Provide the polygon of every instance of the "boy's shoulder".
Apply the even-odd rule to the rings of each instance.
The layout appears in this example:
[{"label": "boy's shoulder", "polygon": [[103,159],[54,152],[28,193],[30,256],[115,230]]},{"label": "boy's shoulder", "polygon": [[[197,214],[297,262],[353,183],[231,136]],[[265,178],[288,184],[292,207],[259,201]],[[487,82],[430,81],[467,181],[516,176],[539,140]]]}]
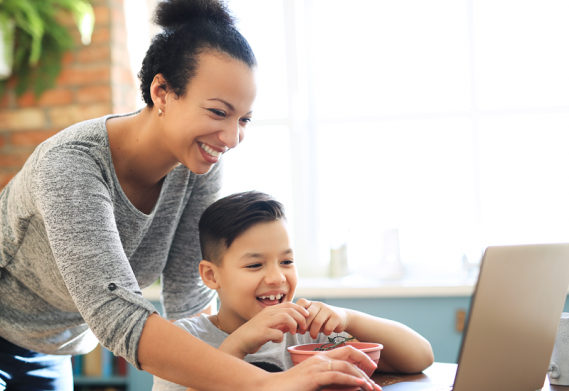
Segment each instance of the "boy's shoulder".
[{"label": "boy's shoulder", "polygon": [[211,321],[208,319],[208,315],[202,314],[199,316],[191,318],[186,318],[175,321],[173,324],[188,332],[197,338],[207,343],[215,348],[219,348],[222,342],[227,338],[228,334],[223,332],[213,325]]}]

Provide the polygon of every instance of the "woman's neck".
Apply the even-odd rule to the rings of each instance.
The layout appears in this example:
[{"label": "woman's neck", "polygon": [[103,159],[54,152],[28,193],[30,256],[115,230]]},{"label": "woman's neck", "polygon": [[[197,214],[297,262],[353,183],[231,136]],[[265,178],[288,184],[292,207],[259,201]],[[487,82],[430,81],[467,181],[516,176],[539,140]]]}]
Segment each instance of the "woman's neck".
[{"label": "woman's neck", "polygon": [[159,196],[164,177],[179,164],[171,155],[167,149],[160,143],[158,129],[159,123],[151,115],[152,110],[147,107],[137,114],[131,116],[110,118],[106,123],[111,154],[116,175],[123,190],[133,205],[145,213],[150,212]]}]

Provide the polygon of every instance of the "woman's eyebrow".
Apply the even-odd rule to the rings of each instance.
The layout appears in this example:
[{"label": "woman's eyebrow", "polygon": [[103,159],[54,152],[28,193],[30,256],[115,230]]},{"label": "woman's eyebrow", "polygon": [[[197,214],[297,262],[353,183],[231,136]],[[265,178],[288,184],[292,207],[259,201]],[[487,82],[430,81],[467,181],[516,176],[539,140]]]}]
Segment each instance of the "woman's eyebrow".
[{"label": "woman's eyebrow", "polygon": [[226,101],[222,99],[216,98],[210,98],[212,99],[208,99],[208,101],[218,101],[226,105],[229,109],[233,111],[235,110],[233,105]]},{"label": "woman's eyebrow", "polygon": [[[206,100],[210,101],[218,101],[226,105],[231,111],[235,111],[235,109],[233,105],[226,101],[222,99],[218,98],[213,98],[209,99]],[[252,111],[249,112],[244,115],[248,115],[252,113]]]}]

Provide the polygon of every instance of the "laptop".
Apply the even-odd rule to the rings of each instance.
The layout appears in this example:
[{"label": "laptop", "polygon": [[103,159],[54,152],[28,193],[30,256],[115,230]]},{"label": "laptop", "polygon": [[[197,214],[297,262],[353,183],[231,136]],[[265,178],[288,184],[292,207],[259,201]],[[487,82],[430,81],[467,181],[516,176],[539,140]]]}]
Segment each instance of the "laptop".
[{"label": "laptop", "polygon": [[471,303],[467,324],[459,355],[458,366],[454,384],[443,387],[417,383],[404,382],[382,387],[386,391],[481,391],[500,390],[533,391],[542,389],[547,373],[561,316],[569,289],[569,243],[488,247],[482,259],[479,277]]}]

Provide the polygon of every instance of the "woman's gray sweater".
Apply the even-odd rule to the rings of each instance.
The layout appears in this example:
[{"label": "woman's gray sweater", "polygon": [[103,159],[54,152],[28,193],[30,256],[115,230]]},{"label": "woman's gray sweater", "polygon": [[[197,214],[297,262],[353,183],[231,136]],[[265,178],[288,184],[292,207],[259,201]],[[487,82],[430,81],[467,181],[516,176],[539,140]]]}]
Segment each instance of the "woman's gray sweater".
[{"label": "woman's gray sweater", "polygon": [[214,292],[203,285],[198,270],[201,254],[197,227],[202,211],[216,199],[220,186],[220,168],[218,163],[208,174],[198,176],[181,165],[166,175],[157,204],[148,216],[132,205],[122,190],[114,171],[105,122],[111,115],[70,126],[38,146],[21,170],[0,194],[0,337],[22,347],[47,354],[82,354],[94,349],[97,341],[138,368],[137,351],[139,339],[147,317],[156,310],[151,303],[142,298],[141,288],[149,286],[161,275],[164,316],[170,319],[189,317],[203,310],[214,297]]}]

